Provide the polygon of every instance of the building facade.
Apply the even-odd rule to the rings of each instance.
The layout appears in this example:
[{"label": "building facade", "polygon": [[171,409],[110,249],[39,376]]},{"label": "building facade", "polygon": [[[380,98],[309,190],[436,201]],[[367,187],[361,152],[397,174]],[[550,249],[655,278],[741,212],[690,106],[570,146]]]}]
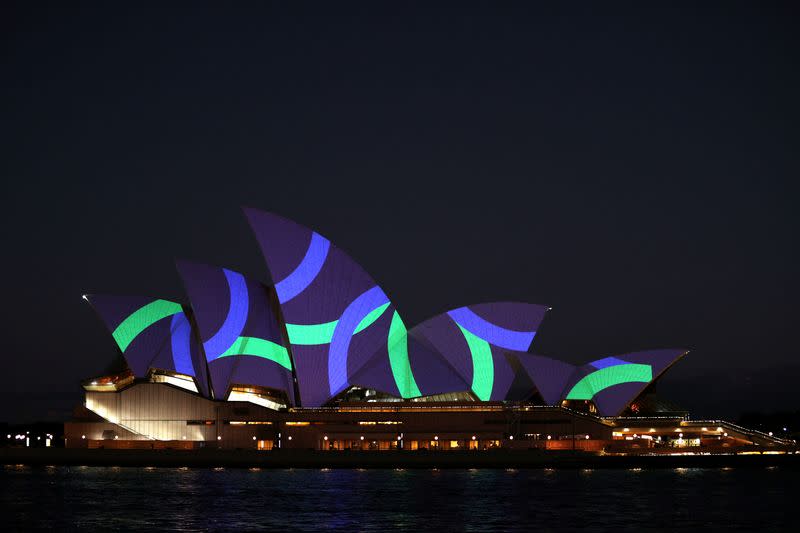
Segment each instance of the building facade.
[{"label": "building facade", "polygon": [[[683,349],[659,349],[601,358],[580,367],[529,352],[548,307],[520,302],[496,302],[462,306],[429,319],[409,329],[384,291],[352,258],[317,232],[274,214],[248,209],[244,210],[264,256],[270,279],[266,283],[223,267],[180,261],[176,264],[188,298],[182,303],[159,298],[100,294],[84,296],[108,328],[128,367],[118,374],[90,379],[83,384],[87,398],[66,429],[68,447],[210,447],[272,449],[296,448],[326,450],[487,450],[501,447],[600,450],[614,439],[649,447],[662,432],[655,430],[634,434],[617,429],[615,418],[628,413],[668,368],[687,353]],[[707,433],[722,440],[724,431]]]}]

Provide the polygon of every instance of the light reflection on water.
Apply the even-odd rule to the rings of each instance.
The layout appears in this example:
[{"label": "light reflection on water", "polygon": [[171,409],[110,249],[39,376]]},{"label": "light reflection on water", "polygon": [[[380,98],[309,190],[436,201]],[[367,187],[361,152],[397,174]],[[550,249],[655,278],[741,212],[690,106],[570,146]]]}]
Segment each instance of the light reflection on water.
[{"label": "light reflection on water", "polygon": [[588,470],[550,469],[465,470],[435,469],[340,470],[336,469],[233,469],[58,467],[28,467],[13,465],[0,468],[0,506],[3,510],[4,529],[13,531],[36,528],[67,529],[287,530],[323,530],[383,531],[390,529],[456,531],[528,531],[534,528],[576,529],[651,528],[658,529],[732,527],[747,529],[788,529],[788,509],[795,502],[795,472],[785,468]]}]

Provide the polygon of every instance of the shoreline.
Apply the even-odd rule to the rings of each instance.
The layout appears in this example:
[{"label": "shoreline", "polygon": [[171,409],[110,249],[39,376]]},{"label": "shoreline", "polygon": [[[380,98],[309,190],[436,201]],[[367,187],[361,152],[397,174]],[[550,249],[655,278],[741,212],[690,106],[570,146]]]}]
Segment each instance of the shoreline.
[{"label": "shoreline", "polygon": [[506,450],[494,452],[413,452],[403,451],[363,452],[359,451],[335,452],[308,450],[287,450],[264,452],[244,450],[96,450],[53,448],[0,448],[0,463],[5,465],[50,466],[184,467],[197,468],[212,468],[219,467],[281,469],[288,468],[407,468],[411,469],[508,468],[609,469],[718,468],[759,468],[776,466],[800,470],[800,454],[703,455],[601,455],[570,452],[542,452],[526,450]]}]

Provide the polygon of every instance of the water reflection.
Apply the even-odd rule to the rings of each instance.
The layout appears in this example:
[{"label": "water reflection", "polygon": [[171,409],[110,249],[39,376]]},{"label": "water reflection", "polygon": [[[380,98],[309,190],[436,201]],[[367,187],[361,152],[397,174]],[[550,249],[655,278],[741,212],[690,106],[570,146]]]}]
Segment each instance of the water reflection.
[{"label": "water reflection", "polygon": [[605,470],[538,469],[466,470],[363,469],[355,470],[319,469],[205,469],[62,467],[30,468],[13,465],[0,469],[0,501],[4,510],[4,530],[71,529],[269,530],[317,531],[322,529],[375,532],[395,529],[429,531],[529,531],[535,529],[611,529],[713,529],[727,525],[742,529],[788,529],[786,509],[792,508],[794,472],[781,468]]}]

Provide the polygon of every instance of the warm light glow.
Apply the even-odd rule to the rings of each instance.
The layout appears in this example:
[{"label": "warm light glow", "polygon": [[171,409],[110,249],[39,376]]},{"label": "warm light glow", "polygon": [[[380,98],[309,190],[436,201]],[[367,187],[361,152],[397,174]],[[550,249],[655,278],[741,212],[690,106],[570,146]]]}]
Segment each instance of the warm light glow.
[{"label": "warm light glow", "polygon": [[218,441],[222,439],[221,438],[223,437],[219,436],[217,438]]},{"label": "warm light glow", "polygon": [[328,441],[328,436],[326,436],[328,435],[324,436],[324,440],[327,441]]},{"label": "warm light glow", "polygon": [[276,402],[262,394],[259,394],[254,391],[250,392],[249,388],[247,391],[233,389],[228,397],[228,401],[239,401],[248,402],[275,410],[278,410],[286,406],[281,403]]}]

